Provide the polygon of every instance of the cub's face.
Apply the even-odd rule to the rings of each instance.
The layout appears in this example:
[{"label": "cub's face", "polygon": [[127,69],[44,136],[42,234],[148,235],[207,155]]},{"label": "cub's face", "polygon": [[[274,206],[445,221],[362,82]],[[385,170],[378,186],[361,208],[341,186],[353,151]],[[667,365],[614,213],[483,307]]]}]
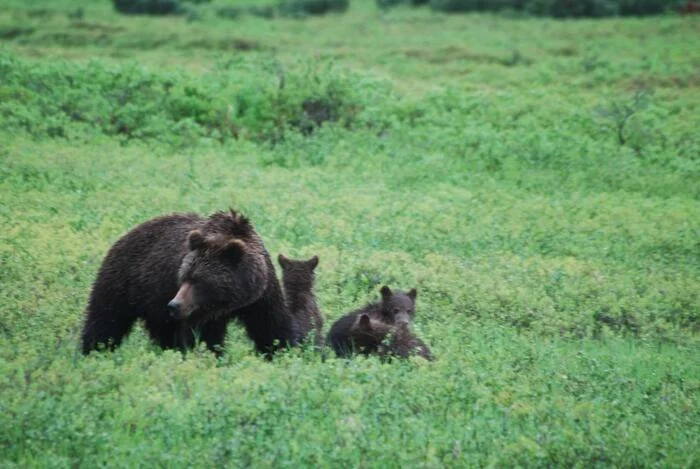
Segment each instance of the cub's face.
[{"label": "cub's face", "polygon": [[400,291],[396,291],[392,292],[386,285],[381,289],[382,299],[382,307],[381,312],[382,316],[382,320],[388,324],[407,324],[412,321],[415,316],[415,302],[417,294],[416,289],[412,289],[407,293]]}]

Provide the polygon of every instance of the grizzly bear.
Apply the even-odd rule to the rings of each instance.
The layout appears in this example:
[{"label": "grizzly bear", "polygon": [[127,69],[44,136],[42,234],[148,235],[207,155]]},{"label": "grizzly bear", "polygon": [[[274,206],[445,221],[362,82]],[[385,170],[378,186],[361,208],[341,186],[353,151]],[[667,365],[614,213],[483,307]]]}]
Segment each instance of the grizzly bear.
[{"label": "grizzly bear", "polygon": [[204,341],[209,349],[219,354],[225,340],[228,322],[234,318],[241,321],[258,351],[270,354],[278,347],[296,344],[298,336],[293,319],[287,313],[281,288],[268,252],[249,220],[235,211],[217,212],[206,218],[193,214],[174,214],[153,219],[138,226],[121,237],[107,253],[93,285],[86,311],[82,339],[82,350],[84,354],[102,346],[113,349],[119,345],[138,319],[142,319],[151,339],[162,348],[186,349],[193,346],[197,337]]},{"label": "grizzly bear", "polygon": [[297,331],[302,339],[306,338],[310,331],[315,330],[315,345],[319,347],[323,345],[322,329],[324,322],[323,316],[318,307],[314,292],[315,270],[319,262],[318,255],[306,260],[296,260],[288,258],[280,253],[277,259],[282,270],[282,282],[287,310],[297,323]]},{"label": "grizzly bear", "polygon": [[391,325],[385,323],[377,319],[373,319],[367,314],[358,315],[349,315],[342,318],[333,325],[331,343],[338,357],[348,357],[356,353],[367,355],[376,354],[385,359],[393,357],[407,358],[414,354],[431,361],[435,358],[426,344],[412,333],[407,322],[402,322]]},{"label": "grizzly bear", "polygon": [[371,319],[376,320],[390,326],[396,323],[408,323],[413,320],[415,313],[415,304],[417,293],[415,288],[407,292],[398,290],[394,292],[387,286],[383,286],[380,291],[381,295],[381,301],[369,304],[344,316],[333,324],[327,338],[327,342],[337,351],[336,342],[339,342],[341,348],[346,341],[347,334],[351,327],[357,323],[359,316],[366,315]]}]

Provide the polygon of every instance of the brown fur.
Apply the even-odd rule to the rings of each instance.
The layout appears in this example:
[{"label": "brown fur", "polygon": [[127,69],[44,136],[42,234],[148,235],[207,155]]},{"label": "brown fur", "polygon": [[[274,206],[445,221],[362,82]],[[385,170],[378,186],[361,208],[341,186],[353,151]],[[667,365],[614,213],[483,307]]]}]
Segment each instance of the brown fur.
[{"label": "brown fur", "polygon": [[305,338],[313,329],[315,333],[315,345],[321,347],[324,343],[322,332],[324,321],[323,316],[318,307],[314,291],[315,275],[314,271],[319,262],[318,255],[306,260],[292,260],[280,253],[277,260],[282,269],[282,281],[285,297],[285,302],[288,312],[295,319],[300,337]]},{"label": "brown fur", "polygon": [[370,318],[366,313],[358,316],[347,316],[336,322],[333,327],[334,331],[332,345],[338,356],[347,357],[356,353],[365,355],[376,354],[386,359],[393,357],[407,358],[414,354],[431,361],[435,358],[426,344],[412,333],[408,324],[404,322],[393,325],[387,324],[379,320]]},{"label": "brown fur", "polygon": [[137,320],[142,319],[151,338],[161,347],[185,349],[193,346],[197,335],[213,350],[218,351],[223,346],[228,322],[235,318],[241,321],[259,351],[269,353],[275,349],[275,343],[284,346],[298,342],[298,335],[286,311],[280,286],[274,273],[274,266],[262,241],[249,220],[232,210],[228,212],[218,212],[205,219],[195,214],[174,214],[153,219],[134,228],[119,239],[108,252],[99,271],[89,299],[82,336],[82,349],[85,354],[103,345],[113,350],[127,336]]},{"label": "brown fur", "polygon": [[[334,323],[329,332],[327,341],[334,349],[338,355],[345,356],[352,345],[352,340],[363,341],[361,334],[353,338],[353,330],[359,322],[360,317],[367,316],[375,326],[375,331],[381,323],[388,327],[392,327],[397,324],[409,324],[415,316],[415,303],[417,295],[416,288],[405,292],[399,290],[393,291],[387,286],[383,286],[380,291],[382,299],[378,302],[371,303],[344,316]],[[376,340],[372,339],[370,343],[376,345]]]}]

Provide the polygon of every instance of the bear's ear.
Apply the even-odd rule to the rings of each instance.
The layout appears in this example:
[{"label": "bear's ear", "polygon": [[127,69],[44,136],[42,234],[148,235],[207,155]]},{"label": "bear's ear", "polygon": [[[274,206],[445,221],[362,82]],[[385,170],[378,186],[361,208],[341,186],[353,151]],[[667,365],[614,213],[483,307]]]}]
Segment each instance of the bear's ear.
[{"label": "bear's ear", "polygon": [[289,260],[287,257],[280,253],[278,256],[278,262],[281,267],[284,268],[289,265]]},{"label": "bear's ear", "polygon": [[205,246],[205,239],[203,234],[198,230],[194,230],[189,232],[188,237],[189,250],[195,250],[201,248]]},{"label": "bear's ear", "polygon": [[222,249],[221,253],[228,261],[232,263],[236,263],[240,261],[244,254],[246,246],[244,242],[238,239],[232,239],[227,243],[226,243]]},{"label": "bear's ear", "polygon": [[412,301],[415,302],[417,296],[417,292],[416,288],[412,288],[408,293],[409,299],[410,297]]},{"label": "bear's ear", "polygon": [[364,314],[360,316],[359,325],[359,327],[364,330],[372,330],[370,318],[367,314]]},{"label": "bear's ear", "polygon": [[318,266],[319,260],[318,256],[314,255],[312,258],[307,261],[308,266],[313,270]]},{"label": "bear's ear", "polygon": [[386,299],[392,296],[393,293],[389,287],[385,285],[381,288],[380,292],[383,298]]}]

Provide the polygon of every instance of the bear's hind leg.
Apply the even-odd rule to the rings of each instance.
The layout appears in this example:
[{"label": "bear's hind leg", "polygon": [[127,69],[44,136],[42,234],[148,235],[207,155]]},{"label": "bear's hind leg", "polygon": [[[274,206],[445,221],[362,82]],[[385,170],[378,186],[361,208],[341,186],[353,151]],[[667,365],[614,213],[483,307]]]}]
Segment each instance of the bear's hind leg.
[{"label": "bear's hind leg", "polygon": [[136,319],[135,317],[123,316],[112,314],[107,314],[103,311],[98,312],[92,308],[87,315],[82,334],[82,353],[86,355],[102,346],[109,350],[113,350],[120,345],[122,341],[130,332]]}]

